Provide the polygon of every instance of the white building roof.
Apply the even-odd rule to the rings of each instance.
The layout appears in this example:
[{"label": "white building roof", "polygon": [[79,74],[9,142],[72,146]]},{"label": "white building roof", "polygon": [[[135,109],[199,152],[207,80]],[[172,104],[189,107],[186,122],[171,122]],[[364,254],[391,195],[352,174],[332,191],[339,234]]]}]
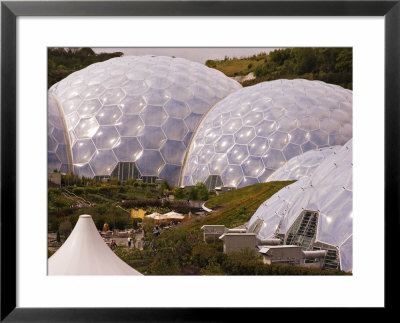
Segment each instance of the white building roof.
[{"label": "white building roof", "polygon": [[119,258],[106,244],[101,237],[90,215],[81,215],[72,232],[66,241],[57,252],[48,259],[48,274],[51,275],[142,275]]}]

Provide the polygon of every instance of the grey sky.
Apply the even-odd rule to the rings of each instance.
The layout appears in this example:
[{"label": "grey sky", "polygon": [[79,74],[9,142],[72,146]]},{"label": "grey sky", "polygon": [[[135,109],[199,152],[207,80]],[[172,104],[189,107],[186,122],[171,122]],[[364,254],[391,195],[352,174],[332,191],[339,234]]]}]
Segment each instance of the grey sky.
[{"label": "grey sky", "polygon": [[175,47],[177,48],[159,47],[150,48],[143,47],[107,48],[101,48],[91,47],[96,53],[105,52],[117,52],[115,51],[123,52],[125,56],[138,55],[149,55],[172,56],[184,58],[202,63],[209,59],[222,59],[226,56],[231,57],[236,57],[238,58],[251,56],[263,52],[267,53],[277,48],[262,48],[240,47],[215,47],[211,48],[203,47],[198,48],[196,47]]}]

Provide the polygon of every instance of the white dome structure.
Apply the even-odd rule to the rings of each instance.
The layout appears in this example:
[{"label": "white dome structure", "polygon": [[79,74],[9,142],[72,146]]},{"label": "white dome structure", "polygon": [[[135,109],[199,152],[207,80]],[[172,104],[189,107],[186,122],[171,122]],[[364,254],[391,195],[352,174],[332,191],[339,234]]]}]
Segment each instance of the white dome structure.
[{"label": "white dome structure", "polygon": [[124,180],[132,177],[141,178],[145,181],[153,181],[157,178],[165,179],[172,185],[178,184],[185,152],[193,134],[205,113],[217,102],[230,93],[241,88],[240,84],[216,70],[185,59],[160,56],[127,56],[96,63],[72,74],[49,88],[48,111],[48,171],[52,173],[55,169],[63,173],[74,171],[75,174],[92,178],[115,177]]},{"label": "white dome structure", "polygon": [[192,140],[181,179],[181,185],[193,185],[199,182],[205,182],[208,187],[222,186],[241,187],[266,181],[271,174],[292,158],[311,150],[338,145],[342,145],[352,138],[352,91],[319,81],[298,80],[279,80],[262,83],[236,91],[217,103],[205,117]]},{"label": "white dome structure", "polygon": [[60,248],[48,260],[48,274],[51,275],[143,275],[135,270],[119,258],[106,244],[101,237],[90,215],[81,215],[72,232],[68,238]]},{"label": "white dome structure", "polygon": [[342,148],[342,146],[332,146],[334,147],[320,148],[322,149],[312,150],[308,151],[303,154],[294,157],[268,177],[268,182],[273,181],[300,180],[299,179],[307,176],[311,176],[316,168],[327,158],[332,154],[334,154]]},{"label": "white dome structure", "polygon": [[325,261],[325,268],[339,268],[345,271],[352,271],[352,185],[352,139],[341,148],[341,149],[330,155],[317,167],[311,176],[307,176],[282,189],[262,204],[251,218],[248,224],[250,231],[257,233],[261,239],[278,238],[282,240],[284,244],[301,246],[305,250],[312,250],[323,249],[328,251]]}]

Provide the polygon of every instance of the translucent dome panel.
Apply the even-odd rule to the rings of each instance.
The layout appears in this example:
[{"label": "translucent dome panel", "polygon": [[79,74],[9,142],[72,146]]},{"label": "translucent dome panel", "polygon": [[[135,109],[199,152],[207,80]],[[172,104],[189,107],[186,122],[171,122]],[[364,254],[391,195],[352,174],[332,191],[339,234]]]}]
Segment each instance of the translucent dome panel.
[{"label": "translucent dome panel", "polygon": [[59,171],[62,169],[67,172],[71,171],[70,170],[69,163],[69,151],[68,146],[69,142],[65,136],[66,132],[66,125],[64,125],[59,113],[60,113],[59,109],[58,109],[56,100],[53,95],[49,93],[48,98],[48,165],[48,172]]},{"label": "translucent dome panel", "polygon": [[[182,185],[190,185],[199,181],[206,176],[200,172],[192,173],[188,171],[194,167],[190,164],[195,160],[200,164],[208,167],[203,169],[212,169],[213,155],[205,155],[201,148],[211,144],[214,149],[214,154],[226,154],[230,165],[238,165],[249,174],[251,168],[243,164],[256,157],[261,157],[263,168],[256,177],[258,183],[267,180],[269,175],[287,163],[291,159],[308,151],[338,145],[344,145],[352,136],[352,92],[337,86],[318,81],[299,80],[280,80],[262,83],[236,91],[217,103],[202,121],[192,140],[182,178]],[[224,185],[235,182],[223,176],[228,173],[223,169],[218,175],[222,175],[222,181]],[[249,180],[245,183],[253,182]]]},{"label": "translucent dome panel", "polygon": [[303,177],[312,175],[313,171],[330,155],[336,153],[341,149],[341,146],[334,146],[331,147],[308,151],[303,154],[299,154],[291,159],[283,166],[273,173],[268,179],[268,181],[278,181],[293,180],[297,180]]},{"label": "translucent dome panel", "polygon": [[[329,150],[314,152],[304,153],[302,162],[306,165],[320,164],[313,171],[311,175],[302,177],[296,182],[284,188],[262,204],[249,221],[249,226],[257,219],[263,219],[263,226],[258,234],[262,238],[271,238],[278,234],[286,234],[292,225],[304,210],[315,211],[319,213],[316,235],[316,242],[324,243],[339,248],[342,269],[347,271],[352,269],[352,244],[350,238],[352,234],[352,167],[352,139],[342,147],[335,147]],[[287,164],[298,164],[301,156]],[[270,177],[274,177],[287,173],[283,170]]]},{"label": "translucent dome panel", "polygon": [[[60,170],[67,154],[57,155],[58,144],[65,144],[58,151],[68,146],[66,141],[70,141],[72,161],[75,171],[86,176],[109,175],[109,168],[117,162],[136,162],[142,176],[160,176],[165,179],[172,180],[171,185],[178,185],[180,170],[188,145],[204,114],[217,102],[229,94],[241,88],[240,84],[217,71],[200,64],[183,59],[167,57],[143,56],[126,56],[94,64],[70,75],[49,89],[48,140],[49,168]],[[63,138],[67,130],[70,138]],[[101,157],[105,159],[104,164],[100,162]],[[178,166],[164,167],[165,164]],[[57,108],[56,101],[59,102],[60,109]],[[174,174],[168,175],[169,169]],[[146,159],[145,164],[141,159]]]}]

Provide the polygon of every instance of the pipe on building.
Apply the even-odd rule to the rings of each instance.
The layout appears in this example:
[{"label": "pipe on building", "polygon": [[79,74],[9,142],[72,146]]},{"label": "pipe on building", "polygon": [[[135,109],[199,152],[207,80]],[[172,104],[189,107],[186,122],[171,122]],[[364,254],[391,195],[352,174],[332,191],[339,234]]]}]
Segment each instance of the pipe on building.
[{"label": "pipe on building", "polygon": [[326,256],[327,251],[325,250],[318,250],[314,251],[303,251],[304,257],[306,259],[322,258]]},{"label": "pipe on building", "polygon": [[231,233],[245,233],[248,231],[245,229],[228,229],[228,231],[226,232]]},{"label": "pipe on building", "polygon": [[257,244],[261,245],[265,245],[270,246],[279,245],[281,244],[281,240],[279,239],[258,239],[259,243]]}]

